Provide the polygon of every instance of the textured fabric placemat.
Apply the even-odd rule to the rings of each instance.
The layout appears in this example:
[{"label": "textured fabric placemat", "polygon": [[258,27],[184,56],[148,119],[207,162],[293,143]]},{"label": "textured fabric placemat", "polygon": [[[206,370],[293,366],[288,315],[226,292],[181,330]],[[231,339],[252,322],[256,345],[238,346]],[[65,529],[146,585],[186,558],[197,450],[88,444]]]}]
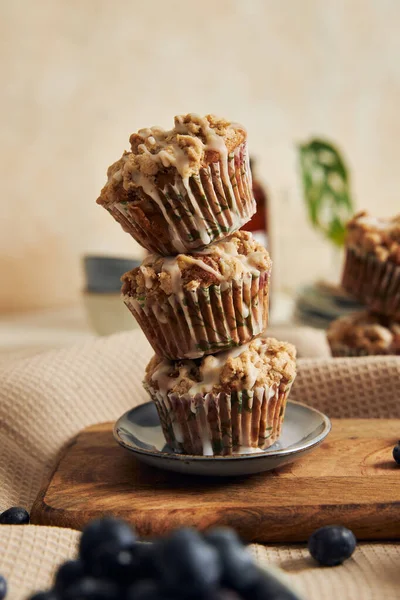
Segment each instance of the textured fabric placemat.
[{"label": "textured fabric placemat", "polygon": [[[86,425],[115,419],[127,409],[148,399],[141,386],[145,364],[153,354],[142,333],[136,331],[88,341],[81,344],[23,359],[3,362],[0,367],[0,510],[16,504],[30,507],[61,446]],[[392,356],[354,359],[300,359],[298,375],[292,393],[292,398],[323,410],[331,417],[399,417],[400,359]],[[360,544],[353,558],[341,567],[333,569],[317,569],[309,560],[304,546],[253,547],[259,562],[267,560],[283,567],[310,599],[396,599],[400,588],[399,547],[395,544]],[[10,578],[11,591],[9,599],[23,599],[30,591],[47,585],[56,564],[73,554],[77,536],[76,532],[54,528],[36,527],[9,527],[1,526],[0,572]]]}]

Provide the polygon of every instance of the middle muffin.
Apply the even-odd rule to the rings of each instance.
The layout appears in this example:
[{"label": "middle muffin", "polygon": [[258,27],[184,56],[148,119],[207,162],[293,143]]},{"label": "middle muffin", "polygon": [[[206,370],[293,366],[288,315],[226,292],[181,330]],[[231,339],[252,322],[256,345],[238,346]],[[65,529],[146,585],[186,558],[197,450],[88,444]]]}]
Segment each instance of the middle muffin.
[{"label": "middle muffin", "polygon": [[269,282],[272,263],[266,249],[254,240],[251,233],[239,230],[222,241],[216,243],[197,253],[165,257],[154,255],[147,257],[141,266],[125,274],[122,278],[123,283],[122,290],[124,302],[136,318],[156,353],[160,356],[171,359],[197,358],[210,353],[214,353],[247,343],[266,329],[268,322]]}]

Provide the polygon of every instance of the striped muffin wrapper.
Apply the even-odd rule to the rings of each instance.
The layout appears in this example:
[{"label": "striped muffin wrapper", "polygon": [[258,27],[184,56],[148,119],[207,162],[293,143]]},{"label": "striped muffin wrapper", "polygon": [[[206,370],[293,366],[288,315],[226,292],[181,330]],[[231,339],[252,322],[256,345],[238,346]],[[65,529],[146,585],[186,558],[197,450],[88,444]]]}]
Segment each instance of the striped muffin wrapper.
[{"label": "striped muffin wrapper", "polygon": [[177,451],[193,455],[228,455],[255,452],[269,448],[279,439],[287,401],[292,383],[253,388],[253,390],[235,391],[230,393],[185,395],[169,394],[164,396],[157,391],[151,395],[156,405],[167,444]]},{"label": "striped muffin wrapper", "polygon": [[154,350],[159,356],[174,360],[185,358],[198,358],[207,354],[220,352],[247,343],[266,329],[268,322],[269,288],[269,273],[264,272],[257,278],[248,273],[240,280],[190,291],[184,291],[181,296],[171,295],[163,306],[145,297],[142,302],[125,294],[124,302],[134,315]]},{"label": "striped muffin wrapper", "polygon": [[[143,202],[138,204],[128,200],[111,204],[106,207],[110,213],[137,242],[151,252],[163,255],[171,255],[198,250],[229,235],[239,229],[252,218],[256,211],[256,205],[252,190],[252,180],[246,142],[225,157],[221,156],[219,162],[210,163],[207,167],[201,168],[198,174],[192,176],[187,181],[182,179],[176,171],[174,183],[167,183],[162,190],[157,188],[146,190],[149,195],[146,201],[152,212],[146,215],[146,209],[141,206]],[[159,227],[154,226],[156,220]]]},{"label": "striped muffin wrapper", "polygon": [[351,248],[347,248],[346,257],[342,281],[342,285],[344,289],[358,300],[366,305],[370,311],[391,317],[400,321],[400,266],[388,261],[383,262],[378,260],[376,256],[370,253],[361,253]]}]

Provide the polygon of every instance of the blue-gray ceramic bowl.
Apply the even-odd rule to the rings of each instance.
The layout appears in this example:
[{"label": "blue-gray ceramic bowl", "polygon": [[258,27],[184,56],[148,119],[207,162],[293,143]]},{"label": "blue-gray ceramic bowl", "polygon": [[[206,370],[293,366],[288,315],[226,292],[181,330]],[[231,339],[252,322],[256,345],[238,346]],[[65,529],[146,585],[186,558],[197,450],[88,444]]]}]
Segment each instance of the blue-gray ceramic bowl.
[{"label": "blue-gray ceramic bowl", "polygon": [[166,445],[155,404],[151,402],[143,404],[125,413],[116,423],[114,429],[114,437],[121,446],[133,452],[138,460],[159,468],[189,474],[215,476],[237,476],[253,474],[273,469],[301,458],[321,444],[331,429],[331,423],[326,415],[315,409],[296,402],[288,401],[281,436],[278,442],[266,450],[251,454],[239,454],[228,456],[196,456],[176,453]]},{"label": "blue-gray ceramic bowl", "polygon": [[119,292],[121,288],[121,276],[126,272],[140,265],[140,260],[119,257],[91,255],[84,255],[83,262],[86,284],[85,291],[99,293],[106,293]]}]

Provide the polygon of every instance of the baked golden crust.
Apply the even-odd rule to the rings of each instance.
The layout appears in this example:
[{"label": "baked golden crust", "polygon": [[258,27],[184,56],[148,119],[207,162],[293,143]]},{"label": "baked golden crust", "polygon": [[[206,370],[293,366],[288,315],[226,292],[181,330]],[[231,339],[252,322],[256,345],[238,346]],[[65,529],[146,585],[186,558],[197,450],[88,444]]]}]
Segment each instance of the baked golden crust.
[{"label": "baked golden crust", "polygon": [[394,320],[384,316],[362,311],[338,319],[332,322],[327,331],[327,337],[332,350],[347,348],[351,350],[363,350],[366,354],[393,353],[400,353],[400,323]]},{"label": "baked golden crust", "polygon": [[105,206],[116,202],[144,200],[146,183],[162,190],[167,182],[173,183],[177,171],[184,180],[198,173],[201,168],[219,160],[221,152],[231,152],[246,140],[246,132],[243,126],[209,115],[202,117],[195,114],[176,116],[174,128],[168,131],[158,127],[142,129],[130,136],[131,151],[124,153],[120,159],[110,166],[107,173],[108,180],[96,202]]},{"label": "baked golden crust", "polygon": [[365,211],[357,213],[347,224],[347,230],[346,245],[357,250],[374,255],[382,262],[391,261],[400,266],[400,214],[390,219],[379,219],[371,216]]},{"label": "baked golden crust", "polygon": [[210,355],[200,359],[173,361],[164,360],[156,355],[152,359],[146,369],[144,385],[152,393],[160,392],[165,395],[172,393],[179,394],[212,393],[216,394],[221,392],[230,393],[234,391],[245,390],[249,391],[258,387],[269,386],[286,386],[294,380],[296,373],[296,349],[292,344],[279,341],[273,338],[257,338],[245,345],[216,355]]},{"label": "baked golden crust", "polygon": [[199,287],[206,287],[232,281],[239,278],[245,273],[250,271],[255,275],[271,271],[272,263],[268,251],[255,240],[250,232],[240,230],[232,234],[223,241],[217,242],[203,251],[190,254],[180,254],[175,257],[163,257],[156,255],[152,255],[146,259],[141,266],[126,273],[122,276],[122,293],[131,297],[143,297],[150,298],[155,297],[160,301],[175,293],[179,293],[183,290],[195,290]]}]

